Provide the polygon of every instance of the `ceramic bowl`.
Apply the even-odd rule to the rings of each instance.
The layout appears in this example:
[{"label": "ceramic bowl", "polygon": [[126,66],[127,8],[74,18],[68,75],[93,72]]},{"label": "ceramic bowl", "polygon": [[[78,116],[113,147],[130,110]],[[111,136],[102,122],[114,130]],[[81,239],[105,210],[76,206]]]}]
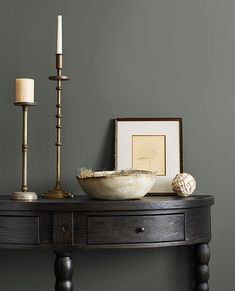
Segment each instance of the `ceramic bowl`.
[{"label": "ceramic bowl", "polygon": [[150,191],[153,186],[155,182],[156,178],[155,174],[149,171],[140,171],[136,170],[128,174],[121,175],[119,171],[110,171],[94,172],[94,177],[88,177],[82,178],[78,176],[77,177],[78,182],[81,187],[88,196],[94,199],[113,200],[118,200],[137,199],[142,197],[146,195]]}]

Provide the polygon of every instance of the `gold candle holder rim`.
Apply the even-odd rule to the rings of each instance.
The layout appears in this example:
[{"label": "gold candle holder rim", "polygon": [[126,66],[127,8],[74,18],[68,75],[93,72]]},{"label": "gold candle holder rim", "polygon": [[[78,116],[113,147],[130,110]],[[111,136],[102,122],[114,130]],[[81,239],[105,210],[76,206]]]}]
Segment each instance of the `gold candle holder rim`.
[{"label": "gold candle holder rim", "polygon": [[36,104],[36,102],[15,102],[13,103],[17,106],[35,106]]},{"label": "gold candle holder rim", "polygon": [[60,80],[63,81],[68,81],[69,79],[69,77],[65,76],[49,76],[49,78],[48,76],[49,80],[56,81]]}]

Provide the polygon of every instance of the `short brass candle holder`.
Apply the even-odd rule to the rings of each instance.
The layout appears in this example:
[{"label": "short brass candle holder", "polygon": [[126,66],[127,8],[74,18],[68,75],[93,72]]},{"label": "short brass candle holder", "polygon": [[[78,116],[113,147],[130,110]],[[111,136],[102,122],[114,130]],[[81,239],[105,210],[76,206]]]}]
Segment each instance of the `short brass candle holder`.
[{"label": "short brass candle holder", "polygon": [[66,81],[70,79],[66,76],[62,76],[62,61],[63,55],[61,54],[56,54],[56,63],[57,75],[55,76],[51,76],[50,75],[49,80],[56,81],[57,83],[56,92],[57,90],[57,105],[56,103],[57,113],[56,115],[57,123],[56,127],[57,131],[57,140],[55,144],[56,146],[57,151],[56,160],[56,183],[54,189],[44,194],[45,198],[58,199],[71,198],[74,196],[71,192],[63,190],[61,184],[61,127],[62,129],[61,121],[62,117],[61,112],[61,107],[62,85],[62,81]]},{"label": "short brass candle holder", "polygon": [[27,172],[27,168],[28,140],[28,110],[29,106],[33,106],[37,104],[34,102],[15,102],[14,104],[18,106],[22,106],[23,112],[23,133],[22,154],[22,182],[21,191],[15,192],[12,194],[11,199],[18,200],[26,200],[30,201],[35,200],[38,198],[36,193],[28,191]]}]

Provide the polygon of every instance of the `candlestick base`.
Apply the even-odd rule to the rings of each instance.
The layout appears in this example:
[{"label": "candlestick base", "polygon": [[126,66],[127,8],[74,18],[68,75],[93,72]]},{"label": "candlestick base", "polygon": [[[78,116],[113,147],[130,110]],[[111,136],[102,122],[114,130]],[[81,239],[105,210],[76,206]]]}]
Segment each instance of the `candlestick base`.
[{"label": "candlestick base", "polygon": [[71,192],[67,191],[64,191],[60,189],[53,189],[55,190],[48,191],[48,192],[43,194],[43,197],[51,199],[60,199],[73,198],[74,196]]},{"label": "candlestick base", "polygon": [[30,201],[37,200],[38,198],[37,194],[33,192],[16,192],[12,193],[11,199],[14,200],[19,200]]}]

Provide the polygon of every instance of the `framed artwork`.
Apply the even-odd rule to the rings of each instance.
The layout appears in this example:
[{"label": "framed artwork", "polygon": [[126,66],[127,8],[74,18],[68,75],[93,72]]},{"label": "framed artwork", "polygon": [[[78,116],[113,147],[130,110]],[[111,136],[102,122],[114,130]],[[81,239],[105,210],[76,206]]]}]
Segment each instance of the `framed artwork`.
[{"label": "framed artwork", "polygon": [[156,193],[173,194],[171,183],[176,174],[183,172],[183,155],[182,132],[182,118],[119,118],[115,120],[115,166],[116,170],[129,169],[154,171],[156,174],[156,182],[151,191],[152,194]]}]

